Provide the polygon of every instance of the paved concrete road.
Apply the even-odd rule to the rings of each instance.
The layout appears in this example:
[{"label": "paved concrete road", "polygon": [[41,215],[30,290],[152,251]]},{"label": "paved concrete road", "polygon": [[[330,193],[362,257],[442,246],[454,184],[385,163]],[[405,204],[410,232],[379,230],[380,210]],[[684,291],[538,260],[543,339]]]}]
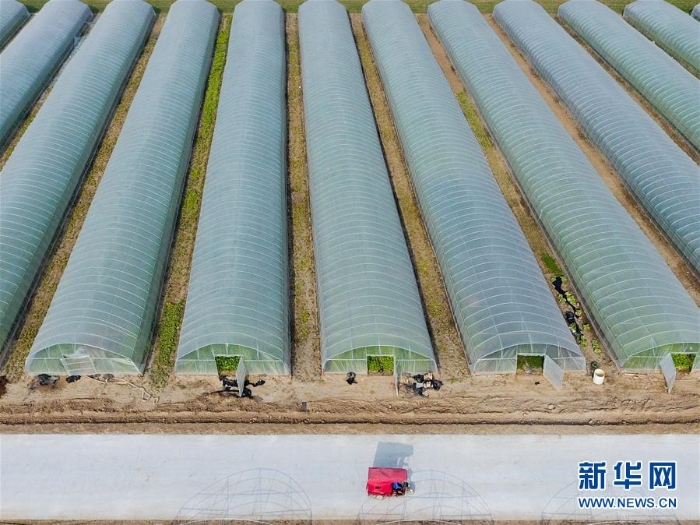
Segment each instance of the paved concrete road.
[{"label": "paved concrete road", "polygon": [[[532,519],[579,516],[592,519],[646,518],[700,520],[700,437],[691,435],[585,436],[474,436],[470,435],[430,436],[333,436],[53,435],[8,435],[0,437],[0,519],[15,519],[198,519],[224,517],[347,519],[361,518],[387,520],[403,518],[426,519]],[[376,500],[365,496],[366,469],[372,466],[406,466],[416,487],[414,496]],[[621,496],[625,505],[633,504],[628,497],[664,504],[675,497],[677,509],[635,509],[577,510],[577,496]],[[579,465],[581,461],[606,462],[605,491],[579,491]],[[650,461],[677,461],[676,489],[659,488],[648,490]],[[643,462],[640,468],[642,487],[613,486],[617,461]]]}]

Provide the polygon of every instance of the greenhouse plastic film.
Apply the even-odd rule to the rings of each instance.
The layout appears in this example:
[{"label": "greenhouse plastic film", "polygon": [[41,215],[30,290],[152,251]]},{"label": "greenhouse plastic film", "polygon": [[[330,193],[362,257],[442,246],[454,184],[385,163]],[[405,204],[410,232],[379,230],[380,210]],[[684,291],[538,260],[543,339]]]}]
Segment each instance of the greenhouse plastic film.
[{"label": "greenhouse plastic film", "polygon": [[652,41],[666,50],[672,55],[693,68],[700,73],[700,25],[691,16],[664,0],[638,0],[626,6],[624,10],[624,18]]},{"label": "greenhouse plastic film", "polygon": [[21,3],[16,0],[0,0],[0,49],[11,39],[18,30],[26,21],[29,17],[29,13],[26,7]]},{"label": "greenhouse plastic film", "polygon": [[527,57],[538,72],[553,88],[580,124],[591,141],[602,151],[654,221],[700,275],[700,169],[695,163],[593,58],[538,4],[529,0],[505,0],[494,9],[494,18]]},{"label": "greenhouse plastic film", "polygon": [[699,4],[695,6],[691,12],[691,16],[697,20],[700,20],[700,4]]},{"label": "greenhouse plastic film", "polygon": [[367,371],[367,356],[378,355],[394,356],[395,366],[403,367],[403,362],[420,361],[420,371],[435,369],[434,356],[414,272],[396,206],[347,12],[343,5],[333,0],[310,0],[299,8],[299,30],[313,230],[316,265],[323,368],[328,372]]},{"label": "greenhouse plastic film", "polygon": [[39,12],[0,54],[0,124],[0,145],[5,143],[22,118],[44,89],[64,59],[73,48],[74,38],[78,36],[91,16],[91,12],[88,6],[77,0],[51,0],[43,6]]},{"label": "greenhouse plastic film", "polygon": [[698,149],[700,149],[700,105],[697,100],[700,89],[700,81],[662,50],[637,31],[609,8],[595,0],[570,0],[560,6],[558,12],[561,19],[567,24],[613,68],[639,92],[663,116]]},{"label": "greenhouse plastic film", "polygon": [[0,348],[4,344],[59,229],[81,179],[86,170],[133,65],[143,46],[155,17],[153,9],[142,0],[114,0],[107,7],[90,34],[70,61],[39,112],[20,140],[0,175],[0,305]]},{"label": "greenhouse plastic film", "polygon": [[511,167],[530,204],[568,271],[573,283],[618,366],[635,369],[658,369],[660,360],[665,354],[678,352],[696,354],[700,351],[700,311],[651,243],[612,194],[584,155],[527,78],[510,53],[473,5],[457,0],[442,0],[431,5],[428,11],[431,22]]},{"label": "greenhouse plastic film", "polygon": [[25,368],[28,373],[65,373],[64,358],[89,357],[94,362],[97,373],[141,373],[143,369],[149,346],[188,163],[210,65],[219,16],[215,6],[203,0],[179,0],[171,7],[113,152],[47,314],[31,349]]},{"label": "greenhouse plastic film", "polygon": [[236,6],[221,89],[215,129],[208,164],[187,299],[176,364],[176,373],[217,374],[215,356],[242,356],[250,373],[290,374],[290,355],[286,180],[286,67],[284,14],[280,6],[271,0],[246,0]]},{"label": "greenhouse plastic film", "polygon": [[466,349],[472,371],[478,373],[512,373],[516,370],[518,354],[548,355],[568,371],[585,369],[584,360],[516,220],[502,195],[485,158],[463,114],[410,9],[399,0],[374,0],[364,6],[362,15],[427,228],[440,266],[454,315]]}]

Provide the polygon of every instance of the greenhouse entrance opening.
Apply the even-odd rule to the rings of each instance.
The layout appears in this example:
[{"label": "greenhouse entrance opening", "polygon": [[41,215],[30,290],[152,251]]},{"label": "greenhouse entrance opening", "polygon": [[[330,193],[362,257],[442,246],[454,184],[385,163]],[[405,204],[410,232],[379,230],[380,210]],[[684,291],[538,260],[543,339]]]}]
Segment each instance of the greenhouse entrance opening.
[{"label": "greenhouse entrance opening", "polygon": [[219,376],[226,375],[232,375],[236,373],[238,369],[241,360],[241,356],[220,355],[215,357],[217,372]]},{"label": "greenhouse entrance opening", "polygon": [[696,355],[692,354],[672,354],[672,358],[676,369],[679,372],[690,372],[692,371]]},{"label": "greenhouse entrance opening", "polygon": [[394,375],[395,367],[395,360],[394,356],[388,355],[367,355],[367,370],[368,374],[377,375],[385,375],[389,376]]},{"label": "greenhouse entrance opening", "polygon": [[87,355],[86,350],[82,350],[70,355],[63,354],[60,360],[68,375],[93,375],[97,373],[94,362],[91,357]]},{"label": "greenhouse entrance opening", "polygon": [[520,370],[527,374],[543,374],[545,355],[521,354],[517,355],[517,366],[516,373]]},{"label": "greenhouse entrance opening", "polygon": [[541,374],[557,389],[561,389],[563,385],[564,375],[564,370],[551,358],[547,355],[525,354],[519,354],[517,357],[517,367],[516,372],[521,370],[526,374]]}]

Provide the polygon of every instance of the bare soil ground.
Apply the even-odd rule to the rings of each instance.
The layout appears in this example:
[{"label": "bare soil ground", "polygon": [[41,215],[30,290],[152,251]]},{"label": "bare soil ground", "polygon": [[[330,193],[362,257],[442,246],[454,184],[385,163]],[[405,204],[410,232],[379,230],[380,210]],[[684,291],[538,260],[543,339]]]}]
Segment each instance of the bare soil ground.
[{"label": "bare soil ground", "polygon": [[689,429],[700,429],[700,392],[697,379],[686,375],[678,379],[673,394],[666,394],[662,374],[622,374],[610,369],[605,385],[595,386],[586,374],[569,374],[561,391],[554,390],[541,375],[473,376],[445,384],[439,392],[430,391],[430,398],[415,397],[402,387],[396,396],[392,377],[367,376],[359,378],[359,384],[348,385],[342,376],[325,375],[323,381],[312,382],[292,380],[288,377],[268,377],[266,384],[254,389],[254,399],[244,399],[220,394],[220,384],[216,378],[177,378],[163,393],[148,392],[142,379],[102,381],[86,377],[69,385],[62,378],[55,387],[39,387],[29,381],[9,384],[6,393],[0,401],[0,431],[5,432],[118,432],[155,433],[174,432],[211,433],[222,432],[245,433],[326,433],[332,431],[330,425],[358,433],[393,432],[471,432],[475,426],[485,433],[500,433],[507,425],[509,433],[534,433],[533,426],[571,427],[573,432],[594,433],[606,426],[625,433],[628,425],[650,425],[644,432],[669,432],[667,425],[687,424]]},{"label": "bare soil ground", "polygon": [[371,101],[394,193],[412,260],[416,272],[420,292],[426,314],[426,318],[439,366],[445,378],[456,379],[465,377],[469,374],[464,348],[455,324],[438,264],[424,224],[390,111],[376,66],[361,21],[361,15],[352,13],[351,18],[353,31],[360,56]]},{"label": "bare soil ground", "polygon": [[310,209],[309,186],[307,165],[298,33],[298,19],[296,14],[286,14],[288,84],[287,91],[288,113],[288,169],[289,173],[288,192],[290,263],[290,270],[292,317],[292,374],[301,381],[310,381],[319,380],[321,373],[321,360],[319,327],[316,288],[315,264]]},{"label": "bare soil ground", "polygon": [[16,333],[16,337],[9,349],[10,356],[4,372],[10,380],[16,380],[21,376],[25,361],[35,337],[43,321],[84,221],[98,185],[101,179],[124,122],[126,116],[165,18],[165,15],[159,15],[143,51],[133,70],[130,78],[124,90],[89,171],[58,240],[54,251],[47,259],[45,269],[31,300],[28,304],[23,323]]},{"label": "bare soil ground", "polygon": [[615,197],[625,208],[662,256],[668,265],[698,305],[700,305],[700,281],[683,258],[669,242],[665,236],[654,224],[620,177],[601,152],[590,142],[565,105],[551,88],[536,72],[496,23],[490,15],[486,15],[488,22],[508,48],[518,63],[565,128],[574,139]]}]

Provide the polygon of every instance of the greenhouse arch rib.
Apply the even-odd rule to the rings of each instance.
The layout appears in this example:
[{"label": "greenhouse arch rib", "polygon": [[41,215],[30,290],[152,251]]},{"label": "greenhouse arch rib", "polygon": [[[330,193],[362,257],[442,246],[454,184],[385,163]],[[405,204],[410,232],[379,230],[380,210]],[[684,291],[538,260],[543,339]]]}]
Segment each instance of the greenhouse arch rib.
[{"label": "greenhouse arch rib", "polygon": [[203,0],[178,0],[170,9],[109,162],[48,312],[31,349],[24,369],[31,374],[43,373],[50,367],[59,367],[65,356],[80,352],[83,347],[105,349],[122,357],[118,360],[95,360],[96,373],[123,373],[121,359],[127,359],[138,372],[143,371],[150,342],[183,186],[212,55],[219,17],[216,7]]},{"label": "greenhouse arch rib", "polygon": [[403,2],[396,0],[373,0],[364,6],[362,16],[427,228],[444,278],[452,309],[464,343],[472,373],[515,373],[518,354],[547,355],[565,370],[584,370],[585,361],[567,326],[524,235],[497,184],[484,155],[412,12]]},{"label": "greenhouse arch rib", "polygon": [[642,370],[658,369],[660,360],[668,353],[698,354],[700,350],[700,311],[650,242],[612,194],[579,148],[531,84],[510,53],[474,6],[460,0],[441,0],[428,8],[430,20],[464,83],[470,92],[561,259],[618,367]]}]

